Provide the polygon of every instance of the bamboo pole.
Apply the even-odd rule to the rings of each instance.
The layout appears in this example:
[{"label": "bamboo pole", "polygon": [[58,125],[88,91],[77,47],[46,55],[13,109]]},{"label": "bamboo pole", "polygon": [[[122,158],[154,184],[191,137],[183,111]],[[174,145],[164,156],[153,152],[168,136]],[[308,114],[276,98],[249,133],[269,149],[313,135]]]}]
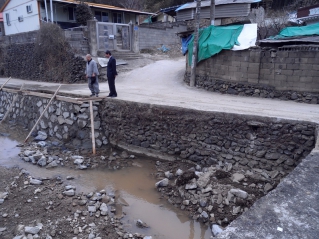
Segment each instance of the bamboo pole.
[{"label": "bamboo pole", "polygon": [[37,121],[32,129],[28,135],[25,140],[26,143],[31,134],[38,124],[43,116],[45,112],[46,112],[50,105],[53,100],[58,92],[62,85],[60,84],[58,88],[55,92],[53,96],[52,97],[44,110]]},{"label": "bamboo pole", "polygon": [[[17,93],[14,97],[12,102],[9,108],[3,118],[0,122],[0,126],[2,123],[3,122],[4,122],[7,117],[12,109],[15,103],[15,102],[18,98],[18,91]],[[20,88],[20,92],[24,86],[24,84],[23,83],[21,87]]]},{"label": "bamboo pole", "polygon": [[11,79],[11,77],[1,86],[0,91],[1,91],[8,81],[9,82]]},{"label": "bamboo pole", "polygon": [[96,153],[95,142],[95,140],[94,125],[93,106],[92,100],[90,100],[90,110],[91,126],[92,141],[92,145],[93,155],[97,154]]}]

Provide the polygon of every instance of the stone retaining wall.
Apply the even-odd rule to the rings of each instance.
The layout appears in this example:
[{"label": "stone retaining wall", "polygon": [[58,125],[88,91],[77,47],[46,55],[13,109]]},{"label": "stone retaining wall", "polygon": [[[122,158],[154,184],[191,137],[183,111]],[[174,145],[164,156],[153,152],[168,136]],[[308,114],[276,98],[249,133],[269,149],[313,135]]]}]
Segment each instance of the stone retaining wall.
[{"label": "stone retaining wall", "polygon": [[313,149],[315,141],[315,125],[311,123],[274,119],[268,118],[198,111],[180,108],[150,105],[119,101],[105,101],[100,107],[103,128],[105,133],[109,134],[109,139],[117,144],[126,145],[155,152],[159,154],[170,155],[176,158],[191,160],[199,164],[206,165],[218,164],[219,161],[245,165],[249,168],[259,168],[269,170],[289,171],[296,165]]},{"label": "stone retaining wall", "polygon": [[[120,145],[127,145],[140,151],[144,150],[175,159],[187,159],[202,165],[212,165],[220,162],[238,164],[251,168],[259,168],[271,171],[273,170],[289,172],[315,147],[315,123],[301,122],[254,116],[237,115],[214,112],[206,112],[174,107],[134,103],[117,100],[107,100],[100,103],[95,103],[94,109],[96,145],[100,147],[110,141]],[[91,147],[89,111],[88,104],[79,105],[60,101],[54,101],[36,129],[44,131],[49,135],[77,147]],[[40,115],[49,100],[38,97],[18,95],[18,100],[10,114],[9,119],[24,127],[31,129]],[[0,113],[5,113],[12,101],[13,93],[0,92]]]},{"label": "stone retaining wall", "polygon": [[[71,146],[87,148],[92,148],[89,104],[85,103],[81,105],[54,100],[49,107],[48,111],[44,113],[43,117],[36,129],[35,136],[38,131],[44,131],[47,135],[64,142]],[[33,96],[27,96],[19,95],[17,100],[7,119],[27,129],[31,130],[37,120],[49,101],[49,99]],[[108,143],[107,139],[102,130],[100,118],[98,110],[99,104],[98,102],[94,102],[93,111],[94,109],[94,126],[95,130],[96,146],[99,147]],[[9,108],[13,99],[13,93],[1,91],[0,94],[0,114],[5,114]]]},{"label": "stone retaining wall", "polygon": [[[197,65],[196,82],[197,87],[203,88],[211,91],[237,95],[261,97],[264,98],[275,98],[315,104],[319,104],[319,70],[318,66],[319,60],[319,51],[310,46],[288,47],[289,46],[276,49],[267,50],[255,49],[240,51],[227,51],[225,50],[210,58],[201,62]],[[185,77],[185,82],[189,83],[190,75],[190,68],[188,65]]]}]

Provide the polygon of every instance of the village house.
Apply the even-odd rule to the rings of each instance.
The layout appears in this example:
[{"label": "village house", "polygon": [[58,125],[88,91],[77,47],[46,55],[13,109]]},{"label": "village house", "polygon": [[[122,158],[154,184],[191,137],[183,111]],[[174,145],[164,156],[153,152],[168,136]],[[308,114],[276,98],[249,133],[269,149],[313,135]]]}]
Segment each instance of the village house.
[{"label": "village house", "polygon": [[297,11],[297,21],[300,23],[307,25],[313,24],[319,22],[319,4],[315,4],[317,5],[307,6],[309,7],[299,8]]},{"label": "village house", "polygon": [[[233,18],[247,17],[251,11],[252,5],[261,2],[261,0],[215,0],[215,25],[222,25],[232,23],[227,21],[227,19]],[[196,2],[191,2],[185,4],[181,6],[176,9],[176,17],[177,21],[186,21],[195,19],[196,7]],[[201,6],[200,19],[210,19],[210,7],[211,1],[207,0],[201,2]]]},{"label": "village house", "polygon": [[[3,22],[6,35],[10,35],[25,32],[39,30],[41,22],[55,22],[65,29],[79,26],[76,21],[75,11],[78,1],[68,0],[52,0],[52,8],[49,0],[7,0],[0,10],[3,14]],[[108,5],[92,3],[87,3],[90,7],[95,19],[100,22],[105,22],[123,24],[133,23],[134,24],[139,24],[139,15],[152,15],[152,13],[145,12],[117,7]]]}]

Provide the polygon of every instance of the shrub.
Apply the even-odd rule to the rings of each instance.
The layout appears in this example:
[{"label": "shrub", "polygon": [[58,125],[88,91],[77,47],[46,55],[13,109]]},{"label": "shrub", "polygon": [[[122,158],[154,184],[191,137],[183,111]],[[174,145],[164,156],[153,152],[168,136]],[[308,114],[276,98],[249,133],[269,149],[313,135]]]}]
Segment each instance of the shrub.
[{"label": "shrub", "polygon": [[86,26],[88,20],[92,20],[93,19],[93,15],[89,6],[86,4],[82,2],[81,3],[77,5],[75,14],[76,16],[76,22],[80,24],[81,25]]}]

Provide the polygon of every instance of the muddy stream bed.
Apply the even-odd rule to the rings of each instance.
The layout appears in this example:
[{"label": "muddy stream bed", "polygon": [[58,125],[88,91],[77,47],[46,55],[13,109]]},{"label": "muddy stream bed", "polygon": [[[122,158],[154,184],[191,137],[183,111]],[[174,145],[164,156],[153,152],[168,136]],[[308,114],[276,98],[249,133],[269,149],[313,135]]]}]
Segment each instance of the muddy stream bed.
[{"label": "muddy stream bed", "polygon": [[[82,192],[86,194],[90,192],[105,190],[110,192],[114,192],[118,201],[116,213],[125,215],[121,220],[125,230],[131,233],[139,233],[150,236],[154,239],[206,239],[211,238],[211,231],[208,227],[200,223],[189,218],[185,211],[179,209],[168,203],[166,199],[161,198],[161,194],[156,190],[155,184],[158,180],[153,176],[157,172],[155,165],[156,160],[150,158],[138,157],[134,160],[133,166],[122,168],[119,170],[112,170],[104,166],[93,169],[81,170],[76,169],[65,166],[52,169],[43,168],[23,161],[18,155],[20,152],[20,148],[16,146],[22,142],[22,136],[18,134],[8,134],[7,132],[0,134],[0,166],[8,168],[12,168],[16,167],[27,170],[33,178],[54,178],[59,177],[64,180],[68,175],[75,178],[68,183],[76,187],[76,194]],[[136,221],[139,219],[148,224],[150,228],[140,228],[136,226]]]}]

